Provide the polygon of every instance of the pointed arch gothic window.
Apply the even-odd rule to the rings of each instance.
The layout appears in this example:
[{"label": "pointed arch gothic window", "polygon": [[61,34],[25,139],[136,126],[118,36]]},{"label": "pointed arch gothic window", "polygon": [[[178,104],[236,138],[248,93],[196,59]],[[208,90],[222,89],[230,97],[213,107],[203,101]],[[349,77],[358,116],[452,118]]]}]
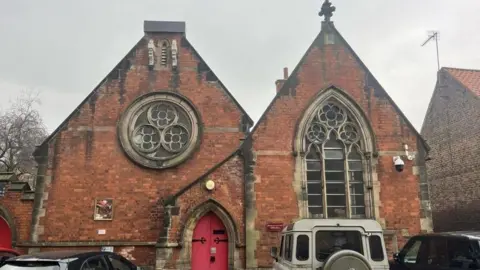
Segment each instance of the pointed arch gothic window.
[{"label": "pointed arch gothic window", "polygon": [[307,125],[304,140],[306,176],[306,187],[309,216],[313,218],[366,218],[365,201],[365,190],[363,168],[362,136],[358,127],[346,109],[331,99],[330,101],[325,102],[316,109],[312,119]]}]

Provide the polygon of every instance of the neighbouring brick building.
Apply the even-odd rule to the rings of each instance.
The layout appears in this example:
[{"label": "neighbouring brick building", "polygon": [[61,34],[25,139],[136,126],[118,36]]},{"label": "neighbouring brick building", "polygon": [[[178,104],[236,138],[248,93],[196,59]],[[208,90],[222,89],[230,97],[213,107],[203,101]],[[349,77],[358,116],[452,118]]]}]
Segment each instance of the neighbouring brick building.
[{"label": "neighbouring brick building", "polygon": [[[266,230],[268,223],[286,224],[301,218],[376,218],[384,227],[389,249],[402,244],[409,235],[431,230],[431,226],[427,194],[420,196],[421,187],[426,185],[425,162],[428,146],[333,25],[327,1],[321,12],[327,16],[319,33],[290,76],[285,69],[285,78],[276,82],[277,94],[252,131],[252,121],[185,37],[185,23],[147,21],[144,25],[145,35],[93,91],[35,152],[39,166],[31,219],[16,218],[16,205],[7,204],[13,225],[30,227],[29,236],[17,241],[16,246],[31,251],[73,248],[112,249],[130,258],[139,265],[167,269],[189,269],[192,264],[198,266],[203,258],[198,257],[206,243],[217,244],[217,259],[229,269],[261,269],[271,267],[270,247],[278,244],[278,233]],[[402,173],[395,170],[393,157],[401,157],[406,163]],[[403,149],[406,144],[409,148],[409,154]],[[413,161],[406,158],[415,154]]]},{"label": "neighbouring brick building", "polygon": [[[29,240],[32,212],[32,206],[34,194],[29,184],[18,180],[15,174],[2,172],[0,175],[0,247],[5,247],[9,248],[14,247],[21,243],[28,242]],[[18,248],[25,252],[27,250],[23,248]]]},{"label": "neighbouring brick building", "polygon": [[454,68],[442,68],[438,73],[436,85],[427,111],[422,129],[422,134],[428,141],[431,148],[430,156],[431,160],[427,162],[427,169],[431,196],[433,223],[436,231],[461,230],[480,230],[480,190],[478,186],[480,178],[480,70],[474,70]]}]

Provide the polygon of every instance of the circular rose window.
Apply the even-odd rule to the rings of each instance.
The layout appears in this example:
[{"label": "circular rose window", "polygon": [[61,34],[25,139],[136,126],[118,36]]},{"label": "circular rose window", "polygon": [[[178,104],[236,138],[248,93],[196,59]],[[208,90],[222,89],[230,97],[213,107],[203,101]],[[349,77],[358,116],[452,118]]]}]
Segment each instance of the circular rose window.
[{"label": "circular rose window", "polygon": [[121,117],[118,127],[118,131],[120,142],[127,155],[136,162],[146,167],[159,169],[171,167],[177,165],[182,162],[192,154],[198,141],[199,133],[199,126],[197,114],[190,102],[178,94],[162,92],[154,92],[142,96],[136,99],[126,110]]}]

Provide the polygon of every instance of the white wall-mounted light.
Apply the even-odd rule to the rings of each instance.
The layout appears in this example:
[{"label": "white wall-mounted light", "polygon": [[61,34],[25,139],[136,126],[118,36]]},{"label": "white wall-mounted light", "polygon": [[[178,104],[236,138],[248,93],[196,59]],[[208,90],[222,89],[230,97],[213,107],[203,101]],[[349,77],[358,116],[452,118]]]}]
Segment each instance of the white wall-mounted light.
[{"label": "white wall-mounted light", "polygon": [[211,191],[215,188],[215,184],[213,180],[209,180],[205,182],[205,186],[207,190]]}]

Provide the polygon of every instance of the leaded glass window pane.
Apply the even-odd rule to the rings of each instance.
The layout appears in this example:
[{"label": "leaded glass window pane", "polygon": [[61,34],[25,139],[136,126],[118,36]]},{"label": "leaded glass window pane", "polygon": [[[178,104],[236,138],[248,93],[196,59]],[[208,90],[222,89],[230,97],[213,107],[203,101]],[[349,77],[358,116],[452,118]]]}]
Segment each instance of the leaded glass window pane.
[{"label": "leaded glass window pane", "polygon": [[352,216],[364,217],[365,213],[365,199],[364,194],[365,194],[363,178],[363,166],[362,161],[361,154],[356,147],[353,147],[350,152],[348,156],[349,175],[350,191],[350,198],[351,212]]},{"label": "leaded glass window pane", "polygon": [[319,182],[308,182],[307,184],[308,192],[309,190],[308,194],[322,195],[322,185],[321,181],[317,181]]},{"label": "leaded glass window pane", "polygon": [[352,206],[351,209],[351,214],[353,217],[357,217],[360,218],[365,217],[366,213],[365,212],[365,207],[363,206]]},{"label": "leaded glass window pane", "polygon": [[325,148],[328,149],[332,148],[335,149],[342,149],[343,147],[342,143],[336,140],[334,134],[332,134],[331,137],[331,139],[327,141],[324,145]]},{"label": "leaded glass window pane", "polygon": [[345,175],[345,150],[342,142],[338,141],[334,133],[332,132],[328,141],[325,143],[323,153],[324,153],[326,193],[327,204],[327,213],[328,217],[345,217],[346,202]]},{"label": "leaded glass window pane", "polygon": [[361,171],[362,169],[362,162],[361,160],[357,161],[350,161],[349,159],[348,163],[350,172],[351,171]]},{"label": "leaded glass window pane", "polygon": [[311,146],[306,156],[307,164],[306,162],[307,180],[308,207],[310,215],[314,217],[322,217],[323,211],[323,202],[322,179],[322,172],[323,162],[320,155],[318,147]]},{"label": "leaded glass window pane", "polygon": [[335,172],[344,171],[345,167],[344,160],[331,160],[325,159],[325,168],[326,172],[331,171]]},{"label": "leaded glass window pane", "polygon": [[327,182],[332,182],[343,183],[345,180],[345,172],[343,171],[332,172],[326,171],[325,173],[325,177]]},{"label": "leaded glass window pane", "polygon": [[327,194],[345,194],[345,185],[343,184],[335,184],[337,183],[332,184],[328,183],[326,187],[327,187]]},{"label": "leaded glass window pane", "polygon": [[328,218],[345,218],[346,216],[346,207],[341,207],[337,206],[335,207],[329,207],[327,208],[327,212]]},{"label": "leaded glass window pane", "polygon": [[307,161],[307,171],[321,171],[322,168],[321,167],[322,164],[320,160],[316,160],[312,161]]},{"label": "leaded glass window pane", "polygon": [[307,171],[307,180],[308,182],[313,181],[321,181],[322,179],[322,173],[319,169],[319,171]]},{"label": "leaded glass window pane", "polygon": [[309,210],[310,217],[315,218],[322,218],[323,216],[323,207],[319,206],[320,207],[314,206],[313,206],[309,204],[308,210]]},{"label": "leaded glass window pane", "polygon": [[325,149],[324,152],[325,159],[334,159],[343,160],[344,158],[344,150],[342,149]]},{"label": "leaded glass window pane", "polygon": [[309,205],[315,206],[319,207],[317,206],[322,206],[322,195],[317,195],[309,194],[308,197]]}]

